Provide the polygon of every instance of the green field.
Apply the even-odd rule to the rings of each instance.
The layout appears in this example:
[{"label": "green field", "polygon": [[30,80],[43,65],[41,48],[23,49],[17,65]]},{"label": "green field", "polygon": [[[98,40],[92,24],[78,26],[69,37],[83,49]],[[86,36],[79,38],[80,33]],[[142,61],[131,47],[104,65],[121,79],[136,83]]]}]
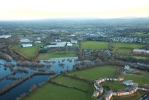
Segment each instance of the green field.
[{"label": "green field", "polygon": [[118,49],[117,52],[122,53],[127,53],[131,50],[127,49]]},{"label": "green field", "polygon": [[130,44],[126,43],[112,43],[112,46],[115,48],[127,48],[136,49],[144,47],[143,46],[142,44],[136,44],[128,43]]},{"label": "green field", "polygon": [[[133,82],[135,82],[139,84],[140,85],[144,85],[149,83],[149,79],[139,76],[129,75],[123,75],[125,80],[133,80]],[[149,75],[149,74],[148,73],[148,75]]]},{"label": "green field", "polygon": [[52,58],[56,58],[69,57],[76,57],[77,55],[76,51],[68,51],[67,53],[64,51],[59,51],[57,52],[52,52],[44,53],[40,53],[40,54],[37,59],[40,60],[46,60]]},{"label": "green field", "polygon": [[108,46],[109,42],[105,42],[93,41],[84,41],[86,42],[82,42],[82,49],[108,49]]},{"label": "green field", "polygon": [[[50,97],[50,100],[93,100],[91,97],[93,93],[93,89],[92,85],[88,82],[87,82],[69,77],[60,75],[61,76],[55,77],[57,78],[52,79],[52,81],[69,86],[70,87],[76,87],[85,90],[90,91],[88,92],[83,92],[72,88],[68,88],[52,84],[48,82],[43,86],[39,88],[35,91],[33,92],[23,99],[21,100],[49,100]],[[105,77],[109,76],[113,76],[116,74],[114,74],[116,67],[110,65],[106,66],[96,67],[79,71],[69,73],[66,75],[72,76],[76,75],[80,77],[81,78],[85,78],[92,81],[96,79]],[[141,72],[143,76],[147,77],[148,78],[140,77],[142,76],[128,75],[123,75],[125,80],[133,80],[133,82],[139,83],[139,85],[149,84],[149,79],[146,79],[149,78],[149,73],[141,71],[139,72]],[[107,90],[110,88],[116,90],[123,89],[127,86],[125,86],[118,82],[105,82],[101,85]],[[126,98],[121,100],[125,100],[126,99],[135,100],[141,97],[144,93],[145,92],[138,92],[134,94],[135,95],[124,97],[115,97],[111,100],[118,100],[122,98]],[[107,88],[108,86],[109,88]]]},{"label": "green field", "polygon": [[53,81],[66,85],[71,87],[72,86],[85,90],[89,90],[88,89],[89,84],[86,82],[74,79],[69,77],[63,76],[58,76],[58,77],[53,80]]},{"label": "green field", "polygon": [[125,89],[127,87],[123,85],[119,82],[113,82],[107,81],[102,84],[103,87],[107,87],[108,85],[109,89],[108,90],[112,89],[113,90]]},{"label": "green field", "polygon": [[114,66],[109,66],[111,65],[107,66],[97,67],[94,68],[83,70],[75,72],[69,73],[68,75],[72,76],[76,74],[77,75],[81,77],[85,78],[92,81],[96,79],[105,77],[110,76],[114,76],[115,75],[114,72],[115,74],[115,70]]},{"label": "green field", "polygon": [[42,45],[44,44],[38,44],[34,46],[33,47],[25,48],[24,48],[20,46],[16,46],[16,44],[14,47],[13,45],[11,49],[14,49],[20,52],[20,53],[28,58],[32,58],[31,57],[35,56],[38,51],[38,48]]},{"label": "green field", "polygon": [[33,92],[25,98],[21,99],[24,100],[91,100],[91,98],[89,98],[87,93],[80,91],[70,88],[67,88],[60,86],[49,83],[46,83],[45,85],[39,88],[35,91]]},{"label": "green field", "polygon": [[136,32],[136,35],[139,37],[144,37],[149,36],[149,34],[147,34],[144,32]]},{"label": "green field", "polygon": [[149,56],[136,55],[132,55],[134,56],[130,56],[138,59],[148,59]]}]

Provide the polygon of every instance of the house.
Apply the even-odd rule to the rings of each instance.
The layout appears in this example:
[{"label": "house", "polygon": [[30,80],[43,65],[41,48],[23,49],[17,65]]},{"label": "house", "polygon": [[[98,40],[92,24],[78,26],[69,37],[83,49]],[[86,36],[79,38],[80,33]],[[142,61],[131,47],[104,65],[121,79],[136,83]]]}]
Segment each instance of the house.
[{"label": "house", "polygon": [[138,90],[149,92],[149,87],[145,86],[138,86]]},{"label": "house", "polygon": [[98,91],[94,91],[93,95],[92,96],[93,98],[97,98],[99,96],[99,92]]},{"label": "house", "polygon": [[32,47],[34,45],[30,44],[22,44],[22,47],[27,48],[28,47]]},{"label": "house", "polygon": [[112,98],[113,92],[111,89],[110,92],[109,90],[106,94],[105,92],[105,100],[110,100]]},{"label": "house", "polygon": [[126,64],[124,70],[130,70],[130,67],[127,65]]},{"label": "house", "polygon": [[120,76],[118,77],[118,81],[123,81],[124,79],[124,77]]},{"label": "house", "polygon": [[127,65],[125,65],[124,70],[128,72],[132,72],[134,70],[132,69]]}]

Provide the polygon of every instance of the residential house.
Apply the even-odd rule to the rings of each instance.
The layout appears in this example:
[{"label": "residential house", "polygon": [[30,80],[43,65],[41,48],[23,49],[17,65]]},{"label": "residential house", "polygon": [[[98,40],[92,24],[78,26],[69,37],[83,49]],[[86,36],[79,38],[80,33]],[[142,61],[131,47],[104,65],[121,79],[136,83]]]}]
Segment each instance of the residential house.
[{"label": "residential house", "polygon": [[99,96],[99,92],[98,91],[94,91],[93,95],[92,96],[93,98],[97,98]]},{"label": "residential house", "polygon": [[112,98],[113,92],[111,89],[110,92],[109,90],[106,94],[105,92],[105,100],[110,100]]}]

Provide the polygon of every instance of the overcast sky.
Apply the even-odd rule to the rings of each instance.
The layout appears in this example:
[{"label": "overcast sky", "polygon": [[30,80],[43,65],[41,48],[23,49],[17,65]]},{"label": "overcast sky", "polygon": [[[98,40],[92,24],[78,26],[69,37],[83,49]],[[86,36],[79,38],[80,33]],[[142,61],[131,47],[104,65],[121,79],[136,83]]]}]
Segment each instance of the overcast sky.
[{"label": "overcast sky", "polygon": [[17,20],[36,19],[55,18],[61,18],[74,17],[79,18],[77,17],[96,18],[108,18],[127,17],[149,17],[149,0],[0,0],[0,20]]}]

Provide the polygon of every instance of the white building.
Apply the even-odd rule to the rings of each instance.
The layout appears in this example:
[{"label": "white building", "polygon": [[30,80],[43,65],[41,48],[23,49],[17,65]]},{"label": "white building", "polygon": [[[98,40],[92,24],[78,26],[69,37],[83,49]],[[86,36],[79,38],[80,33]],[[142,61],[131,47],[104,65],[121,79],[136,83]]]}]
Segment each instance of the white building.
[{"label": "white building", "polygon": [[10,35],[0,35],[0,38],[5,38],[3,39],[9,38],[12,36]]},{"label": "white building", "polygon": [[27,48],[28,47],[32,47],[34,45],[30,44],[22,44],[22,47]]},{"label": "white building", "polygon": [[20,42],[23,43],[32,42],[28,39],[21,39]]},{"label": "white building", "polygon": [[77,40],[75,40],[71,39],[71,43],[73,44],[77,44],[78,43]]},{"label": "white building", "polygon": [[74,46],[69,42],[56,42],[56,44],[54,45],[50,45],[46,46],[47,48],[60,47],[65,47],[66,43],[68,47],[69,46]]}]

